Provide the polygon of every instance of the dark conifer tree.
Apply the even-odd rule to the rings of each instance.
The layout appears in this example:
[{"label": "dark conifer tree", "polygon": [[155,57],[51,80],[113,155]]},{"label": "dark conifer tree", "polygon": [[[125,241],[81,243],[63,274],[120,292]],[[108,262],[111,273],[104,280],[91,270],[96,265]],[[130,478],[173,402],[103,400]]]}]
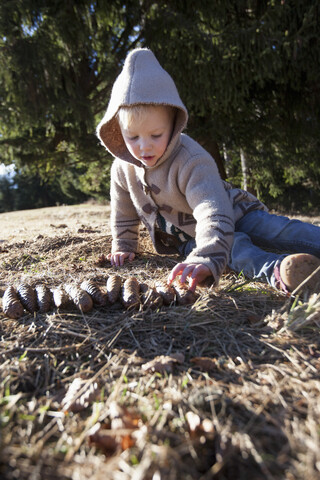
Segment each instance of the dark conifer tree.
[{"label": "dark conifer tree", "polygon": [[[316,203],[320,184],[319,140],[320,136],[320,5],[318,0],[178,0],[174,2],[152,2],[148,0],[132,0],[124,2],[117,0],[18,0],[0,2],[0,161],[8,164],[12,162],[25,174],[38,174],[48,182],[58,180],[65,193],[78,190],[88,194],[105,197],[108,193],[109,169],[111,158],[98,144],[95,134],[95,127],[106,107],[113,83],[129,50],[137,46],[149,46],[173,77],[190,114],[188,133],[201,142],[216,157],[221,173],[241,185],[240,149],[247,160],[248,183],[264,200],[270,200],[270,195],[292,202],[291,188],[297,201],[298,186],[302,200]],[[228,156],[228,165],[223,160],[223,150]]]}]

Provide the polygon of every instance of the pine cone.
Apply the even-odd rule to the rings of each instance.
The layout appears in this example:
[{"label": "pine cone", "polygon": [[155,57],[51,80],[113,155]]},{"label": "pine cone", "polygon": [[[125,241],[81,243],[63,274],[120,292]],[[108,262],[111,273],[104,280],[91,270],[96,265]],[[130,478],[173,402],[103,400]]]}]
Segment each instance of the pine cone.
[{"label": "pine cone", "polygon": [[64,287],[69,296],[71,297],[74,303],[79,309],[81,311],[84,313],[89,312],[93,307],[93,302],[90,296],[87,292],[77,286],[78,285],[67,284]]},{"label": "pine cone", "polygon": [[80,288],[87,292],[91,297],[93,301],[93,303],[97,306],[105,306],[107,303],[107,294],[102,291],[99,287],[93,280],[89,279],[90,280],[85,280],[81,283]]},{"label": "pine cone", "polygon": [[141,300],[144,307],[147,308],[155,309],[160,308],[163,304],[163,300],[160,294],[160,293],[157,292],[155,288],[151,287],[146,284],[140,284]]},{"label": "pine cone", "polygon": [[175,291],[172,286],[168,285],[163,281],[157,281],[155,284],[155,288],[156,290],[161,296],[165,305],[170,305],[175,299]]},{"label": "pine cone", "polygon": [[3,296],[2,305],[3,311],[8,317],[12,319],[16,319],[20,318],[23,314],[24,310],[23,306],[18,297],[17,292],[13,286],[9,286],[5,291]]},{"label": "pine cone", "polygon": [[125,281],[122,287],[121,298],[121,300],[125,308],[136,307],[137,309],[140,304],[140,300],[139,293],[140,288],[138,280],[134,277],[130,277],[125,280]]},{"label": "pine cone", "polygon": [[53,297],[54,305],[58,308],[64,308],[68,309],[72,306],[72,302],[69,296],[64,289],[60,286],[53,289],[52,294],[53,292]]},{"label": "pine cone", "polygon": [[111,304],[113,304],[118,300],[121,288],[122,280],[120,276],[118,275],[113,275],[109,276],[106,283],[107,293],[108,299]]},{"label": "pine cone", "polygon": [[193,304],[196,300],[197,299],[197,295],[193,292],[189,290],[187,286],[179,281],[174,282],[174,287],[176,294],[176,300],[178,305],[184,305]]},{"label": "pine cone", "polygon": [[35,290],[29,285],[25,283],[20,283],[22,284],[18,285],[17,290],[18,297],[24,308],[28,311],[33,314],[37,309],[37,300]]},{"label": "pine cone", "polygon": [[51,307],[53,302],[53,298],[52,293],[49,288],[44,285],[40,284],[37,284],[35,288],[36,293],[37,305],[40,313],[44,313],[49,311]]}]

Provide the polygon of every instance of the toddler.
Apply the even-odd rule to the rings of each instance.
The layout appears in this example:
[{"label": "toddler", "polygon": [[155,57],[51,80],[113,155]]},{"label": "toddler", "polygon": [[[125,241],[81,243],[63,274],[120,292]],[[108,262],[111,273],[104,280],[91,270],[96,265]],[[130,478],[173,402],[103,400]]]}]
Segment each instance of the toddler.
[{"label": "toddler", "polygon": [[[111,171],[111,210],[112,250],[108,257],[113,266],[122,266],[126,260],[132,261],[138,249],[139,227],[141,221],[148,230],[156,250],[160,254],[178,253],[185,258],[183,262],[177,264],[169,274],[168,284],[181,275],[181,282],[189,281],[189,287],[193,292],[198,284],[208,284],[217,285],[226,266],[250,278],[267,282],[274,287],[291,292],[320,265],[320,227],[268,213],[266,206],[250,193],[234,187],[221,179],[214,159],[202,146],[183,132],[187,124],[188,114],[171,77],[161,66],[151,50],[137,48],[127,56],[122,71],[114,83],[107,111],[97,129],[97,134],[102,144],[115,158]],[[310,281],[313,288],[320,279],[320,274],[315,274]],[[271,248],[279,253],[271,253]]]}]

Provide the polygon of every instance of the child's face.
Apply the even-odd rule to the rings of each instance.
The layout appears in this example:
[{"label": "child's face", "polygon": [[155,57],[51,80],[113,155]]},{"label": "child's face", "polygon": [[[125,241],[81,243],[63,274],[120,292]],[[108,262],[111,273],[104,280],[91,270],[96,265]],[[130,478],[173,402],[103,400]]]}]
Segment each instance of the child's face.
[{"label": "child's face", "polygon": [[164,107],[156,107],[148,108],[143,116],[137,123],[133,123],[129,126],[125,128],[120,126],[123,137],[126,145],[131,154],[144,165],[148,167],[153,167],[164,153],[171,137],[173,125],[172,115],[169,109]]}]

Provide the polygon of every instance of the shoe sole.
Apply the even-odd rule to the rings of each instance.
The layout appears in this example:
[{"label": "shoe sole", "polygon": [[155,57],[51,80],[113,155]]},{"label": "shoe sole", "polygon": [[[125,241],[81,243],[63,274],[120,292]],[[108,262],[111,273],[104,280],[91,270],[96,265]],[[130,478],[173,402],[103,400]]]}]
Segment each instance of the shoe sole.
[{"label": "shoe sole", "polygon": [[[305,280],[320,266],[320,259],[310,254],[292,254],[294,255],[289,255],[280,263],[280,275],[283,282],[290,291],[294,291]],[[320,283],[320,271],[312,277],[303,287],[314,291]]]}]

